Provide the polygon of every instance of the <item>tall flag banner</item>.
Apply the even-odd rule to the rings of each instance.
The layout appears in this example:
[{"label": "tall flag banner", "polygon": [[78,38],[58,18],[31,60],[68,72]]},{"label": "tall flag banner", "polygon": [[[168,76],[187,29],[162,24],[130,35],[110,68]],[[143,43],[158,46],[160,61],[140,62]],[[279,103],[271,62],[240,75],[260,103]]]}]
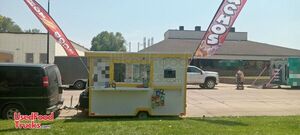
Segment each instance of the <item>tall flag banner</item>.
[{"label": "tall flag banner", "polygon": [[62,46],[69,57],[77,57],[79,56],[77,52],[71,43],[67,38],[63,32],[54,20],[45,10],[41,5],[34,0],[24,0],[24,1],[31,10],[49,32],[50,35],[53,36],[56,41]]},{"label": "tall flag banner", "polygon": [[245,4],[246,4],[247,0],[223,0],[209,27],[204,36],[200,44],[193,55],[193,57],[204,57],[214,55],[218,49],[222,46],[231,28],[238,16]]}]

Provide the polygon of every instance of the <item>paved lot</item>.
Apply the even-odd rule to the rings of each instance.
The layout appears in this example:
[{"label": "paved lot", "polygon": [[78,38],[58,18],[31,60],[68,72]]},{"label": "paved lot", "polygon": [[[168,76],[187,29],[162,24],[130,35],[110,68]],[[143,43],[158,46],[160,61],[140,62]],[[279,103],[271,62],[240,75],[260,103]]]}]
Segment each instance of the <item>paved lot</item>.
[{"label": "paved lot", "polygon": [[[187,104],[187,116],[190,117],[212,116],[262,116],[266,115],[271,116],[300,115],[300,90],[276,89],[263,89],[245,88],[245,90],[235,90],[235,85],[221,84],[214,90],[192,89],[188,89]],[[190,88],[192,88],[196,86],[188,86]]]},{"label": "paved lot", "polygon": [[[278,89],[263,89],[245,88],[245,90],[235,90],[235,85],[224,84],[220,84],[214,90],[200,89],[196,86],[188,86],[187,99],[187,117],[202,117],[203,115],[208,116],[265,116],[263,115],[272,116],[299,115],[300,115],[300,90]],[[65,99],[64,106],[70,106],[71,96],[73,96],[72,108],[78,103],[78,98],[81,91],[75,90],[65,90],[63,96]],[[61,112],[60,118],[70,118],[78,113],[82,113],[72,109],[66,109]]]},{"label": "paved lot", "polygon": [[[63,93],[64,102],[63,107],[70,107],[62,110],[60,116],[58,117],[63,118],[70,118],[76,115],[81,113],[82,112],[75,110],[77,109],[70,109],[73,108],[77,105],[79,100],[79,96],[82,91],[83,90],[65,90]],[[71,106],[71,98],[73,95],[72,104]]]}]

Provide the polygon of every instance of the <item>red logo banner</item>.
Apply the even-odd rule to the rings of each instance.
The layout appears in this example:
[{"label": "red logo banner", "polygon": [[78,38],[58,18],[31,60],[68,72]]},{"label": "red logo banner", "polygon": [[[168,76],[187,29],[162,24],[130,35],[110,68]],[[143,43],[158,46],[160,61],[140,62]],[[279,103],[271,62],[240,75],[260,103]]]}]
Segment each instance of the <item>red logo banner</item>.
[{"label": "red logo banner", "polygon": [[226,38],[229,33],[230,29],[234,23],[245,4],[246,4],[247,0],[223,0],[208,29],[203,38],[194,55],[194,56],[199,57],[211,56],[212,55],[216,53],[216,52],[223,44]]},{"label": "red logo banner", "polygon": [[44,26],[59,44],[62,46],[69,57],[78,57],[78,53],[77,52],[71,43],[67,38],[63,32],[56,23],[50,15],[49,17],[49,15],[41,5],[34,0],[24,0],[25,2],[38,19],[39,19]]}]

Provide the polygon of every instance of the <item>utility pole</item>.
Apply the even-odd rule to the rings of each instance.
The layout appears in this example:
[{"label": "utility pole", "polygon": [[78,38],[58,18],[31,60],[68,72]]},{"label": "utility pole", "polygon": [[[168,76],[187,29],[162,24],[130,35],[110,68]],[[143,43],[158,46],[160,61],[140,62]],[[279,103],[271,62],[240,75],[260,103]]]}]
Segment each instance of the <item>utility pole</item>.
[{"label": "utility pole", "polygon": [[[47,30],[47,64],[49,64],[49,56],[50,58],[49,53],[49,30]],[[48,0],[48,13],[50,16],[50,0]]]},{"label": "utility pole", "polygon": [[154,43],[154,38],[152,36],[151,41],[151,45],[150,43],[151,47]]},{"label": "utility pole", "polygon": [[143,46],[144,48],[143,49],[147,48],[146,47],[146,37],[144,37],[143,42]]},{"label": "utility pole", "polygon": [[131,42],[129,42],[129,52],[131,52]]},{"label": "utility pole", "polygon": [[147,47],[151,46],[150,45],[150,39],[148,39],[148,42]]}]

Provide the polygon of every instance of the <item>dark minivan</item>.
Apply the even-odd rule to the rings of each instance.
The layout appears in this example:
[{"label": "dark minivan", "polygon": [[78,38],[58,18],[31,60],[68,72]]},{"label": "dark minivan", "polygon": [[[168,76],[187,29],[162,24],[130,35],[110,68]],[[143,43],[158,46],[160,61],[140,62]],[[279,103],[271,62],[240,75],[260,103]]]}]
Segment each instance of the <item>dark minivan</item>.
[{"label": "dark minivan", "polygon": [[19,112],[22,114],[29,114],[32,112],[37,112],[41,114],[49,114],[52,112],[54,112],[56,116],[59,114],[59,110],[63,103],[62,95],[63,89],[61,81],[61,77],[60,72],[56,65],[48,64],[8,64],[0,63],[0,113],[3,119],[12,119],[14,112]]}]

